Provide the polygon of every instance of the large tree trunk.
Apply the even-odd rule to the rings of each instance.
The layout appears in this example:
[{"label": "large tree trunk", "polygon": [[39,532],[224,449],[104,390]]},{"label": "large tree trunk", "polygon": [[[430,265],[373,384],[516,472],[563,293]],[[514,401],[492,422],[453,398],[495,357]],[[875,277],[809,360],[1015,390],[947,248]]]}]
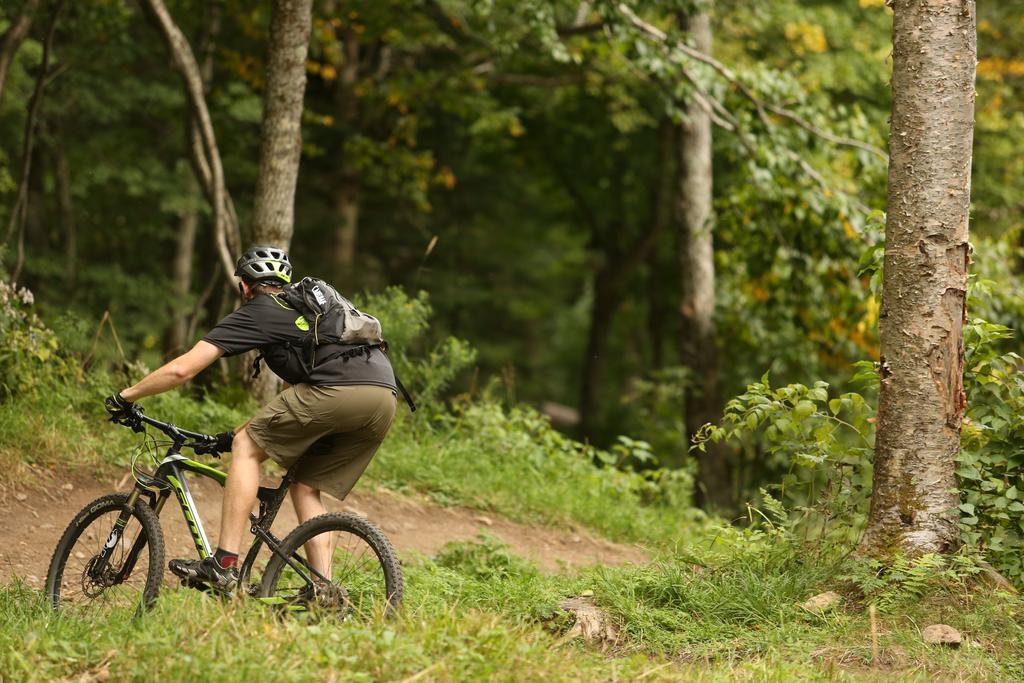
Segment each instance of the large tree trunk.
[{"label": "large tree trunk", "polygon": [[[718,377],[717,334],[714,318],[715,304],[715,273],[712,222],[712,124],[707,111],[692,99],[686,109],[687,121],[679,126],[678,135],[679,168],[677,197],[678,257],[681,281],[681,301],[680,357],[683,365],[690,369],[692,382],[685,391],[684,405],[687,434],[692,437],[703,424],[720,420],[721,411]],[[697,498],[704,504],[713,507],[727,507],[733,500],[727,449],[723,444],[710,444],[706,452],[699,457]],[[702,13],[689,17],[681,17],[681,23],[691,34],[696,48],[707,55],[712,53],[712,34],[709,14]]]},{"label": "large tree trunk", "polygon": [[962,384],[966,285],[969,257],[968,232],[976,63],[975,2],[968,0],[896,0],[893,4],[893,96],[883,293],[880,319],[881,377],[872,499],[868,525],[860,550],[879,558],[901,552],[911,555],[952,550],[959,544],[955,471],[965,399]]},{"label": "large tree trunk", "polygon": [[301,149],[301,120],[306,79],[305,63],[311,26],[312,0],[277,0],[273,6],[261,135],[260,167],[256,190],[253,224],[253,242],[286,248],[290,245],[294,225],[294,203]]},{"label": "large tree trunk", "polygon": [[[301,120],[306,79],[305,64],[311,28],[312,0],[275,0],[272,13],[261,134],[260,169],[257,183],[253,222],[253,243],[289,248],[294,226],[294,202],[301,151]],[[279,384],[272,373],[265,372],[249,386],[256,396],[265,401],[272,398]]]},{"label": "large tree trunk", "polygon": [[32,22],[32,16],[39,4],[39,0],[30,0],[24,4],[22,14],[12,18],[9,27],[0,38],[0,101],[2,101],[6,81],[14,56],[20,46],[27,36]]}]

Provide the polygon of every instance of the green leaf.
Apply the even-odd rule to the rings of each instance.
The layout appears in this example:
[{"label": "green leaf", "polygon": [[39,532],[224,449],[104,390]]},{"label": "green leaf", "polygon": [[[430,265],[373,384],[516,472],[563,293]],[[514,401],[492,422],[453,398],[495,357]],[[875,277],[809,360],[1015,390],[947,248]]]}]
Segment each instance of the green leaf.
[{"label": "green leaf", "polygon": [[794,414],[799,420],[810,416],[815,412],[815,406],[813,402],[804,400],[798,402],[794,408]]},{"label": "green leaf", "polygon": [[826,401],[828,398],[828,394],[826,389],[822,387],[816,387],[808,392],[808,397],[816,401]]},{"label": "green leaf", "polygon": [[975,506],[970,503],[963,503],[959,505],[959,509],[969,515],[975,515]]},{"label": "green leaf", "polygon": [[831,399],[828,403],[829,408],[833,415],[837,415],[840,411],[842,406],[842,400],[837,398],[835,399]]}]

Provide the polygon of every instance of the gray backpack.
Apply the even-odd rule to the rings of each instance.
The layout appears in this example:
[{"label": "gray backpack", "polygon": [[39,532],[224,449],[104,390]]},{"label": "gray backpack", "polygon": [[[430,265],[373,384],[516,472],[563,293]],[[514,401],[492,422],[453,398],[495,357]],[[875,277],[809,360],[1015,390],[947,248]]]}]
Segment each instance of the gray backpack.
[{"label": "gray backpack", "polygon": [[[317,364],[317,348],[326,345],[347,345],[353,347],[321,358],[320,363],[339,358],[347,359],[370,354],[373,349],[378,349],[387,356],[388,345],[383,339],[381,322],[375,317],[360,311],[333,287],[321,279],[306,277],[297,282],[286,285],[278,296],[285,303],[298,311],[309,323],[309,330],[301,339],[289,344],[286,350],[290,355],[285,364],[291,377],[284,378],[293,384],[305,381]],[[396,374],[395,379],[397,387],[412,411],[417,409],[407,390]],[[258,376],[261,356],[253,362],[254,376]]]}]

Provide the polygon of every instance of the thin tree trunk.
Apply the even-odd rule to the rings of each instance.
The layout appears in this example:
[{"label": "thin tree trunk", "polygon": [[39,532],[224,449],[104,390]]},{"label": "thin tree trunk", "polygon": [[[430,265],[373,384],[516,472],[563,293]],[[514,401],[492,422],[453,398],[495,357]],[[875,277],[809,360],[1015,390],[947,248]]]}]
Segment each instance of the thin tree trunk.
[{"label": "thin tree trunk", "polygon": [[77,231],[71,185],[71,176],[70,167],[65,149],[62,142],[62,136],[57,135],[55,139],[54,150],[54,171],[61,227],[63,231],[65,263],[65,279],[67,291],[73,297],[77,281],[78,262]]},{"label": "thin tree trunk", "polygon": [[[715,280],[712,203],[712,122],[706,110],[692,99],[686,109],[687,121],[679,126],[678,135],[679,170],[677,199],[678,253],[681,282],[681,302],[680,358],[683,365],[691,370],[691,383],[684,392],[686,431],[691,438],[703,424],[720,420],[721,405],[718,381],[717,332],[714,318],[715,304]],[[723,444],[712,444],[699,458],[697,500],[708,506],[721,508],[731,504],[733,497],[727,451]],[[679,20],[693,37],[695,48],[706,54],[712,54],[712,35],[710,17],[706,12]]]},{"label": "thin tree trunk", "polygon": [[[341,162],[340,183],[337,198],[337,208],[339,220],[334,239],[334,261],[339,274],[339,284],[347,285],[352,281],[351,270],[355,260],[360,210],[359,173],[346,156]],[[358,102],[353,91],[359,74],[360,49],[359,36],[351,27],[347,27],[342,36],[345,50],[345,61],[339,75],[336,97],[338,109],[339,121],[348,132],[355,128],[358,113]]]},{"label": "thin tree trunk", "polygon": [[[311,30],[312,0],[276,0],[273,5],[261,134],[260,166],[255,199],[253,233],[253,243],[289,248],[294,228],[294,202],[301,152],[301,120],[306,79],[305,64]],[[256,380],[249,380],[249,388],[259,400],[269,401],[278,390],[279,382],[272,372],[263,372]]]},{"label": "thin tree trunk", "polygon": [[[659,248],[652,248],[647,256],[647,325],[652,369],[657,370],[663,367],[665,363],[664,345],[665,337],[665,322],[671,314],[672,305],[665,296],[665,278],[672,270]],[[660,174],[653,198],[655,216],[654,220],[659,224],[656,229],[660,236],[666,233],[673,220],[673,200],[676,189],[674,125],[666,118],[661,123],[659,129],[659,162]],[[581,11],[589,3],[581,3]]]},{"label": "thin tree trunk", "polygon": [[604,269],[595,276],[594,293],[590,325],[586,347],[579,406],[579,429],[582,437],[589,438],[594,436],[595,427],[600,418],[600,394],[603,388],[611,329],[616,311],[621,302],[610,285],[608,272]]},{"label": "thin tree trunk", "polygon": [[13,18],[10,25],[0,38],[0,102],[2,102],[6,81],[14,56],[20,46],[27,36],[33,19],[33,15],[39,3],[39,0],[29,0],[25,5],[21,14]]},{"label": "thin tree trunk", "polygon": [[[630,277],[649,255],[669,223],[668,214],[661,209],[667,202],[666,193],[670,192],[670,183],[659,182],[652,199],[652,218],[648,230],[637,238],[625,252],[606,247],[605,263],[596,274],[594,284],[594,299],[583,370],[579,406],[579,431],[582,437],[592,437],[599,415],[611,329]],[[673,167],[671,142],[672,138],[671,125],[666,118],[657,131],[659,179],[663,180]],[[596,232],[600,226],[593,224],[591,229]],[[600,241],[597,234],[594,241]]]},{"label": "thin tree trunk", "polygon": [[[191,291],[194,249],[198,225],[198,212],[194,206],[188,206],[180,216],[172,268],[172,289],[173,293],[172,310],[172,324],[168,341],[168,351],[172,353],[182,353],[190,341],[189,332],[189,314],[193,308],[188,304]],[[194,177],[186,175],[184,194],[188,197],[196,197],[199,193],[199,187]]]},{"label": "thin tree trunk", "polygon": [[351,270],[355,261],[360,209],[358,181],[353,175],[343,174],[337,197],[337,209],[339,221],[335,236],[334,253],[334,263],[339,273],[339,286],[351,284]]},{"label": "thin tree trunk", "polygon": [[233,205],[227,190],[223,169],[214,131],[205,99],[202,73],[190,46],[184,35],[174,22],[162,0],[140,0],[141,4],[164,38],[176,68],[182,76],[192,115],[197,125],[198,135],[193,135],[193,163],[212,208],[215,231],[215,245],[225,277],[229,282],[234,283],[234,260],[240,249],[240,233]]},{"label": "thin tree trunk", "polygon": [[955,466],[965,401],[962,384],[964,354],[963,327],[966,315],[966,287],[969,258],[968,230],[974,110],[976,49],[975,2],[968,0],[895,0],[893,32],[893,95],[883,292],[880,319],[881,377],[872,498],[868,524],[860,550],[878,558],[901,552],[912,556],[955,549],[959,543]]},{"label": "thin tree trunk", "polygon": [[28,105],[23,144],[20,182],[14,205],[11,210],[11,214],[4,242],[9,242],[13,236],[17,234],[16,261],[11,277],[11,282],[17,282],[24,262],[24,250],[25,222],[27,217],[29,184],[31,175],[34,144],[39,112],[42,102],[43,94],[49,72],[49,64],[57,26],[64,4],[63,0],[59,0],[53,6],[43,45],[43,52],[34,90]]}]

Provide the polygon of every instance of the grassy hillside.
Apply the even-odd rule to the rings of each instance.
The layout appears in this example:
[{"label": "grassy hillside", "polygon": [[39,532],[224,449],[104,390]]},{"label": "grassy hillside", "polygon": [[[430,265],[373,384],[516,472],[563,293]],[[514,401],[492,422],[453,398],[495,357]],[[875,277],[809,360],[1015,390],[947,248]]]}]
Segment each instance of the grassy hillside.
[{"label": "grassy hillside", "polygon": [[[395,620],[312,621],[302,616],[280,619],[254,601],[225,602],[183,589],[165,589],[154,610],[137,621],[127,613],[55,615],[41,594],[16,580],[0,587],[0,681],[83,680],[441,680],[781,680],[1021,680],[1024,676],[1024,603],[1018,595],[997,591],[984,584],[976,561],[967,556],[902,561],[887,569],[849,558],[849,549],[794,527],[785,511],[767,498],[765,512],[752,511],[744,524],[724,525],[692,508],[690,474],[653,469],[639,472],[623,465],[646,457],[643,445],[625,440],[608,452],[584,446],[554,431],[534,410],[479,399],[430,403],[413,417],[404,413],[363,482],[426,494],[441,504],[459,503],[517,519],[558,527],[582,526],[606,537],[645,544],[654,560],[646,565],[544,573],[493,538],[452,544],[433,557],[405,556],[406,603]],[[78,470],[124,470],[138,437],[105,421],[99,399],[119,382],[103,371],[82,372],[74,354],[59,356],[59,364],[36,353],[0,361],[8,390],[0,409],[0,484],[6,489],[47,485]],[[145,401],[148,413],[211,433],[241,423],[253,410],[246,400],[227,392],[198,399],[179,392]],[[572,631],[573,619],[558,603],[582,595],[601,608],[613,638],[587,644]],[[459,364],[451,361],[460,349],[449,344],[447,352],[408,368],[420,386],[439,388]],[[964,634],[960,649],[924,644],[920,632],[932,623],[946,623]],[[806,611],[800,603],[825,590],[839,591],[841,602],[820,615]],[[878,611],[874,627],[868,615],[869,605]]]}]

